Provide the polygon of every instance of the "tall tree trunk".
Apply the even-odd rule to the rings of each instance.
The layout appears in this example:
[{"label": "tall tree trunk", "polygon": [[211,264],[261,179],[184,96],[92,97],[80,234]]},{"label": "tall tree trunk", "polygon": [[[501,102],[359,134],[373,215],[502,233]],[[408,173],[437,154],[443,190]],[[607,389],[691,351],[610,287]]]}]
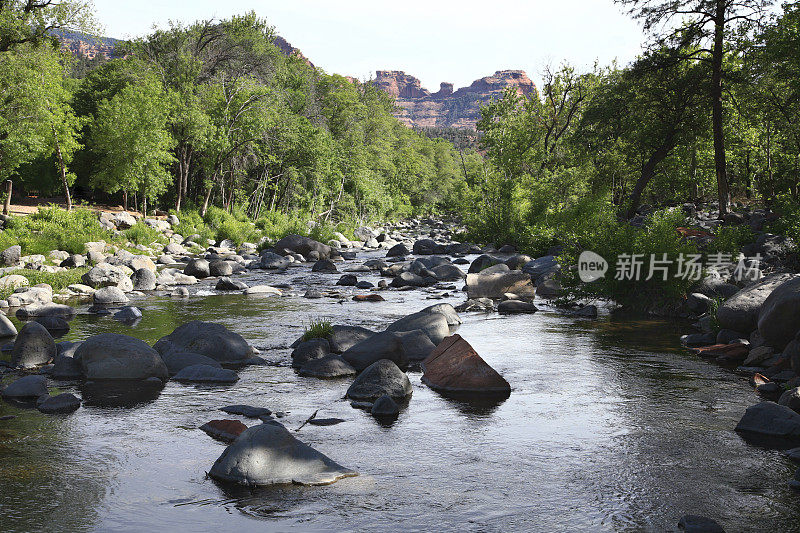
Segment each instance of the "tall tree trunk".
[{"label": "tall tree trunk", "polygon": [[178,172],[176,192],[176,203],[175,208],[178,213],[180,212],[183,194],[183,150],[181,149],[179,153],[178,164]]},{"label": "tall tree trunk", "polygon": [[205,197],[201,212],[201,216],[204,217],[207,211],[210,199],[214,186],[216,180],[216,176],[212,177],[212,182],[207,191]]},{"label": "tall tree trunk", "polygon": [[72,201],[66,176],[66,172],[65,165],[60,147],[60,145],[56,139],[55,147],[63,186],[66,200],[67,210],[71,212],[72,206]]},{"label": "tall tree trunk", "polygon": [[13,187],[13,182],[9,178],[6,182],[6,197],[4,202],[3,211],[3,215],[8,215],[10,210],[11,199]]},{"label": "tall tree trunk", "polygon": [[674,146],[674,138],[675,132],[671,131],[666,135],[662,144],[651,156],[645,164],[631,194],[630,204],[626,216],[629,220],[636,215],[636,209],[638,208],[642,194],[647,185],[654,175],[657,165],[665,159]]},{"label": "tall tree trunk", "polygon": [[128,192],[127,190],[123,190],[123,207],[124,211],[127,211],[128,209]]},{"label": "tall tree trunk", "polygon": [[723,0],[716,0],[716,10],[713,48],[712,53],[712,85],[711,89],[712,103],[712,122],[714,149],[714,154],[719,206],[719,213],[720,219],[728,210],[729,194],[726,171],[726,160],[723,125],[722,82],[722,72],[724,49],[724,34],[727,3]]}]

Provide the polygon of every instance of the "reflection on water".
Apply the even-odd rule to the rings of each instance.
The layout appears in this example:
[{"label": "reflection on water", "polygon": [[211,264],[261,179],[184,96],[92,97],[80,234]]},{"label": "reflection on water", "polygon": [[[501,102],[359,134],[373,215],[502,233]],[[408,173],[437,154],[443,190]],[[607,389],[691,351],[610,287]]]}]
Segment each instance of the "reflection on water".
[{"label": "reflection on water", "polygon": [[100,382],[94,381],[84,383],[80,387],[85,406],[106,407],[117,407],[134,408],[155,401],[161,392],[163,385],[148,381],[138,382],[127,382],[123,381],[115,382]]},{"label": "reflection on water", "polygon": [[[546,310],[531,316],[466,315],[459,332],[513,386],[510,397],[485,405],[444,397],[422,384],[419,370],[409,371],[414,393],[393,424],[382,423],[344,399],[349,380],[322,381],[300,377],[287,364],[291,344],[311,317],[379,329],[400,316],[441,301],[458,303],[462,297],[430,301],[426,291],[389,292],[384,303],[370,304],[335,299],[251,298],[236,294],[183,299],[153,298],[134,301],[145,315],[133,328],[108,316],[78,315],[66,340],[80,340],[100,332],[128,333],[151,343],[183,323],[197,318],[221,323],[247,338],[267,360],[283,364],[241,368],[239,383],[228,387],[198,387],[171,382],[163,388],[114,390],[63,383],[59,389],[83,395],[85,405],[71,416],[48,416],[0,402],[0,414],[18,417],[0,424],[0,529],[4,531],[64,530],[163,531],[276,530],[403,530],[533,531],[674,530],[679,516],[689,513],[713,516],[730,531],[800,531],[798,498],[786,485],[795,467],[778,452],[748,445],[732,430],[745,408],[759,400],[744,379],[679,349],[676,341],[684,326],[614,316],[595,321],[566,318]],[[282,486],[256,490],[216,485],[205,474],[225,447],[197,428],[214,418],[238,418],[218,411],[221,406],[240,403],[271,408],[297,437],[362,475],[322,487]],[[281,274],[249,273],[247,283],[289,283],[299,295],[309,288],[329,289],[339,275],[311,274],[307,267]],[[318,409],[318,418],[342,418],[344,422],[331,426],[300,425]],[[376,283],[378,278],[368,273],[359,277]],[[257,420],[239,418],[249,426]]]}]

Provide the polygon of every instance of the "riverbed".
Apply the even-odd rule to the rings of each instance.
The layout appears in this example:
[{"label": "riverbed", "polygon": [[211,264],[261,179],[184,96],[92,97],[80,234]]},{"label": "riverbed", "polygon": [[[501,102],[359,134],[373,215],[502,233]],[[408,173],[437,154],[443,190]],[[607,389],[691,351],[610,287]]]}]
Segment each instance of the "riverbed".
[{"label": "riverbed", "polygon": [[[709,515],[730,531],[800,531],[800,502],[787,483],[797,467],[778,452],[748,445],[732,430],[746,408],[759,400],[744,378],[678,348],[678,339],[686,325],[603,315],[597,320],[569,318],[542,303],[539,314],[502,317],[496,314],[464,313],[459,333],[513,386],[510,397],[499,403],[478,405],[444,398],[422,384],[420,371],[409,371],[414,395],[393,424],[382,424],[342,398],[351,380],[322,381],[298,376],[290,366],[290,345],[313,319],[381,329],[397,318],[438,302],[460,303],[465,299],[460,289],[434,301],[443,291],[381,291],[385,303],[355,303],[346,296],[358,291],[342,287],[343,299],[302,299],[306,288],[330,289],[340,275],[311,273],[309,264],[281,274],[255,272],[236,277],[250,284],[291,284],[293,296],[278,298],[216,293],[208,283],[193,287],[190,299],[161,296],[133,297],[131,304],[141,307],[145,318],[134,327],[88,313],[84,304],[64,340],[81,340],[101,332],[125,333],[152,343],[184,322],[198,319],[220,323],[245,337],[270,364],[241,369],[239,382],[231,386],[198,386],[169,382],[159,394],[119,399],[83,394],[77,384],[52,383],[84,398],[84,406],[71,415],[46,415],[0,402],[0,414],[18,417],[0,423],[0,531],[343,531],[672,531],[683,514]],[[343,418],[344,423],[326,427],[307,425],[294,435],[361,475],[321,487],[283,486],[256,490],[223,488],[205,475],[225,447],[197,428],[211,419],[236,418],[251,426],[256,421],[225,414],[218,409],[229,403],[262,406],[285,415],[279,420],[294,432],[311,415]],[[358,273],[359,279],[378,282],[378,275]],[[359,252],[359,262],[383,254]]]}]

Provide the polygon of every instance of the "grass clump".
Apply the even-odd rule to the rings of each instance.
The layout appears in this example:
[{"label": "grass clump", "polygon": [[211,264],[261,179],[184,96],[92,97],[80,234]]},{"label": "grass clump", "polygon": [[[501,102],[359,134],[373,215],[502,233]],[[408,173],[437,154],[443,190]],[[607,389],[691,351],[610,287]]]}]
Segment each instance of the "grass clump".
[{"label": "grass clump", "polygon": [[303,342],[318,338],[328,338],[333,332],[333,327],[330,321],[324,320],[312,319],[308,326],[306,326],[305,331],[301,339]]},{"label": "grass clump", "polygon": [[137,224],[127,229],[122,232],[125,238],[134,244],[148,245],[154,242],[158,242],[164,244],[168,242],[168,241],[160,231],[147,225],[141,221],[138,221]]}]

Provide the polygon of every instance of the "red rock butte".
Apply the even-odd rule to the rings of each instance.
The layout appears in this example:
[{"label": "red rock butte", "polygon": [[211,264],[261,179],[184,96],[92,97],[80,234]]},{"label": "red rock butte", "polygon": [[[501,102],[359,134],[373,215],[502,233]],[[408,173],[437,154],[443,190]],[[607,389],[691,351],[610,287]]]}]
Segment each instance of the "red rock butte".
[{"label": "red rock butte", "polygon": [[527,96],[535,91],[535,86],[523,70],[502,70],[473,82],[470,86],[461,88],[455,91],[452,83],[442,82],[439,91],[432,93],[421,85],[420,80],[401,71],[381,70],[376,72],[374,84],[394,97],[400,110],[395,114],[399,120],[408,126],[427,127],[450,127],[466,129],[474,129],[480,117],[480,106],[485,105],[493,98],[499,98],[507,88],[511,88],[521,95]]}]

